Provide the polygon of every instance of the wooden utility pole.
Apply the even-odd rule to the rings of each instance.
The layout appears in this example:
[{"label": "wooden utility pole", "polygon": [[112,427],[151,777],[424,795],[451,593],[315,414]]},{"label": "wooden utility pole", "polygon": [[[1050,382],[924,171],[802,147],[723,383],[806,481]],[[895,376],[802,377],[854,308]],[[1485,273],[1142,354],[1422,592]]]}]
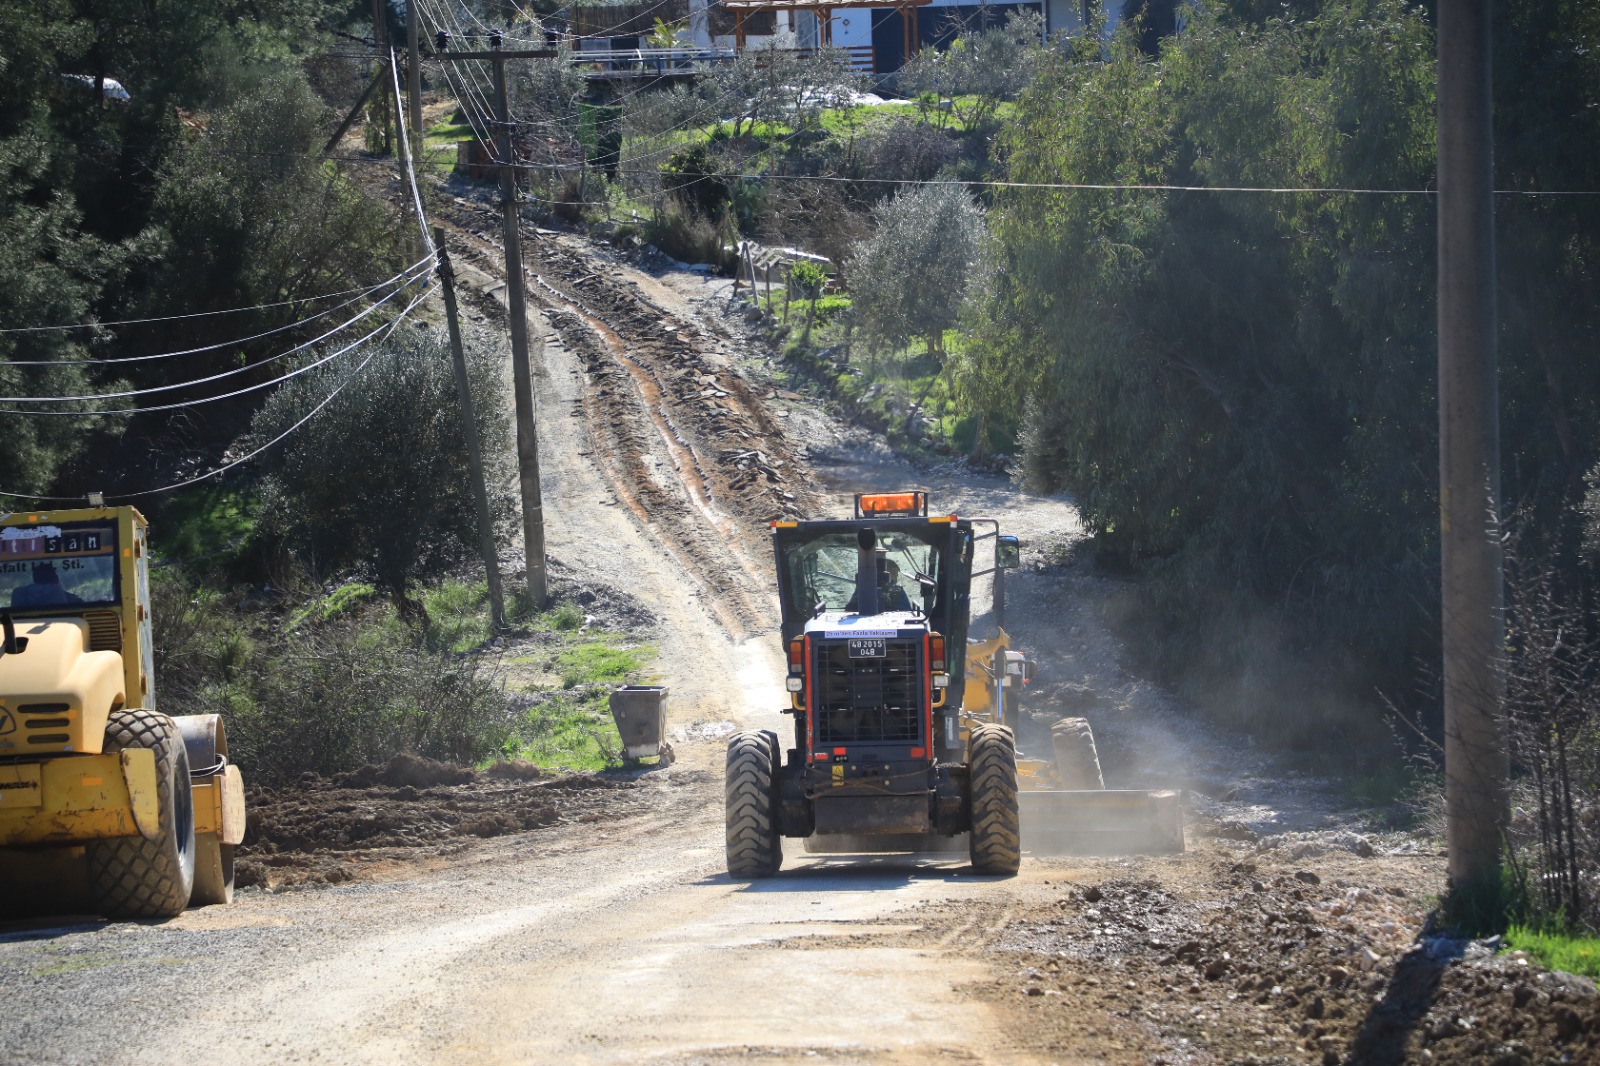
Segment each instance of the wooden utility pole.
[{"label": "wooden utility pole", "polygon": [[[372,0],[371,4],[373,21],[375,50],[381,58],[379,63],[392,63],[393,57],[388,41],[388,33],[385,12],[385,0]],[[401,104],[389,83],[393,79],[385,78],[385,95],[389,100],[389,114],[384,121],[383,136],[386,150],[398,142],[397,130],[400,119],[399,112]],[[378,72],[381,77],[384,72],[381,65]],[[396,125],[391,129],[390,120]]]},{"label": "wooden utility pole", "polygon": [[481,455],[481,450],[453,287],[454,275],[441,228],[432,228],[434,247],[438,257],[437,271],[441,280],[456,382],[462,414],[463,432],[466,443],[480,536],[480,548],[486,571],[492,623],[496,630],[504,629],[506,624],[497,553]]},{"label": "wooden utility pole", "polygon": [[1448,878],[1451,892],[1491,890],[1498,886],[1503,835],[1509,818],[1507,741],[1503,715],[1505,640],[1501,543],[1493,193],[1490,0],[1453,0],[1438,7],[1437,135],[1438,139],[1438,327],[1443,660]]},{"label": "wooden utility pole", "polygon": [[425,149],[425,132],[423,126],[421,94],[421,75],[417,0],[406,0],[408,73],[407,84],[412,143],[416,159],[421,159]]},{"label": "wooden utility pole", "polygon": [[500,164],[504,249],[512,351],[513,386],[516,412],[520,493],[523,513],[525,566],[528,595],[534,610],[545,606],[548,596],[542,502],[530,355],[531,342],[537,342],[542,352],[543,334],[536,325],[531,331],[526,306],[525,278],[520,250],[520,215],[515,181],[514,156],[504,66],[506,59],[554,58],[554,50],[503,52],[499,36],[492,38],[490,51],[438,52],[435,57],[442,61],[489,61],[494,66],[496,149]]},{"label": "wooden utility pole", "polygon": [[526,305],[526,286],[520,247],[520,211],[514,171],[514,141],[511,130],[503,55],[499,54],[499,37],[492,39],[496,118],[499,126],[499,146],[505,264],[511,328],[514,394],[517,420],[517,440],[523,513],[526,574],[529,599],[534,610],[542,609],[548,598],[540,474],[531,373],[530,340],[536,337],[542,350],[544,336],[536,330],[530,334]]}]

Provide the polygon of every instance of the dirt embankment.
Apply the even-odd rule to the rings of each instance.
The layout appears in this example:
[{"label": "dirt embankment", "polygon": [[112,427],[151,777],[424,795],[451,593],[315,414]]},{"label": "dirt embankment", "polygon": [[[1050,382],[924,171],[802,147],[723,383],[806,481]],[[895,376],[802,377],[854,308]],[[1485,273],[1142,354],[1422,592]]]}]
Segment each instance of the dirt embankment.
[{"label": "dirt embankment", "polygon": [[1600,1062],[1600,998],[1587,980],[1541,970],[1519,953],[1496,955],[1492,945],[1443,938],[1424,931],[1442,863],[1434,858],[1369,858],[1332,853],[1299,863],[1221,843],[1179,859],[1098,864],[1033,888],[999,920],[1004,926],[987,947],[1000,975],[978,994],[1012,1002],[1020,1029],[1040,1051],[1081,1053],[1090,1046],[1103,1049],[1104,1061],[1162,1063],[1311,1063],[1315,1064],[1492,1063],[1499,1065]]},{"label": "dirt embankment", "polygon": [[467,850],[471,842],[566,823],[581,823],[628,816],[650,804],[637,794],[634,780],[591,774],[552,774],[524,762],[501,763],[481,772],[401,754],[385,765],[373,765],[327,779],[308,773],[294,786],[281,789],[251,789],[247,797],[249,820],[246,839],[237,852],[236,884],[274,889],[304,884],[327,884],[397,876],[424,871]]},{"label": "dirt embankment", "polygon": [[[578,410],[587,435],[587,457],[604,473],[617,499],[706,592],[708,605],[736,640],[768,629],[769,578],[764,567],[751,564],[762,557],[760,535],[771,520],[811,513],[819,503],[806,467],[807,450],[786,431],[784,413],[767,404],[771,389],[753,383],[732,365],[728,331],[698,315],[665,290],[647,291],[647,276],[630,272],[603,248],[544,232],[523,244],[529,298],[542,310],[552,332],[548,340],[575,353],[585,376]],[[503,251],[497,236],[498,213],[471,199],[455,197],[445,201],[443,217],[466,243],[462,255],[486,272],[503,277]]]}]

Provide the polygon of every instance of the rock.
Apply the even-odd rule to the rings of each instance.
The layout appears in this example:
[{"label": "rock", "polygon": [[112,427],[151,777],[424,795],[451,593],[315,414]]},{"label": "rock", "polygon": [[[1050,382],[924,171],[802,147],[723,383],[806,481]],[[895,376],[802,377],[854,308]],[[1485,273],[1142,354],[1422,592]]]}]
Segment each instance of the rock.
[{"label": "rock", "polygon": [[1337,988],[1341,986],[1347,982],[1351,976],[1351,971],[1344,967],[1336,965],[1330,968],[1327,975],[1329,986]]},{"label": "rock", "polygon": [[1029,985],[1024,990],[1025,995],[1032,997],[1038,997],[1043,996],[1044,992],[1043,988],[1037,985]]},{"label": "rock", "polygon": [[1318,885],[1322,882],[1320,876],[1311,871],[1303,870],[1294,872],[1295,879],[1310,885]]},{"label": "rock", "polygon": [[1208,980],[1217,980],[1227,972],[1229,963],[1225,953],[1223,958],[1210,960],[1203,965],[1203,976]]},{"label": "rock", "polygon": [[1572,1039],[1583,1031],[1583,1020],[1573,1008],[1565,1005],[1559,1005],[1553,1010],[1557,1039],[1564,1042]]},{"label": "rock", "polygon": [[1307,1018],[1314,1020],[1319,1020],[1324,1016],[1325,1010],[1325,1001],[1322,995],[1319,994],[1314,996],[1307,1006],[1305,1011]]},{"label": "rock", "polygon": [[1364,947],[1357,954],[1354,961],[1357,968],[1363,972],[1371,972],[1378,964],[1381,958],[1369,947]]},{"label": "rock", "polygon": [[1102,890],[1097,886],[1089,886],[1082,891],[1082,899],[1088,903],[1098,903],[1104,898]]}]

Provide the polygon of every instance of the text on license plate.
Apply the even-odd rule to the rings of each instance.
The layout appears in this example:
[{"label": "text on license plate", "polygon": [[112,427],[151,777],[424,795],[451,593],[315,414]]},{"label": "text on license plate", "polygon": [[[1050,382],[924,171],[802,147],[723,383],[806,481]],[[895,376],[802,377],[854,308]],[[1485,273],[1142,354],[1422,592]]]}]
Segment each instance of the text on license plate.
[{"label": "text on license plate", "polygon": [[884,657],[886,653],[886,641],[882,639],[873,639],[853,638],[848,641],[848,654],[850,658],[871,658]]}]

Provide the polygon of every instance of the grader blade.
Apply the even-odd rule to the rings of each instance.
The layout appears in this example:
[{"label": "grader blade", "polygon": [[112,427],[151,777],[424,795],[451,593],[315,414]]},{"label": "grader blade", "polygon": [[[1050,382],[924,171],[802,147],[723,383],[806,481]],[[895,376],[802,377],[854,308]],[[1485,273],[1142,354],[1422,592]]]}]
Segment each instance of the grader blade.
[{"label": "grader blade", "polygon": [[1048,790],[1019,792],[1020,820],[1024,852],[1039,856],[1165,855],[1184,852],[1182,791],[1178,790],[1099,790],[1070,791]]}]

